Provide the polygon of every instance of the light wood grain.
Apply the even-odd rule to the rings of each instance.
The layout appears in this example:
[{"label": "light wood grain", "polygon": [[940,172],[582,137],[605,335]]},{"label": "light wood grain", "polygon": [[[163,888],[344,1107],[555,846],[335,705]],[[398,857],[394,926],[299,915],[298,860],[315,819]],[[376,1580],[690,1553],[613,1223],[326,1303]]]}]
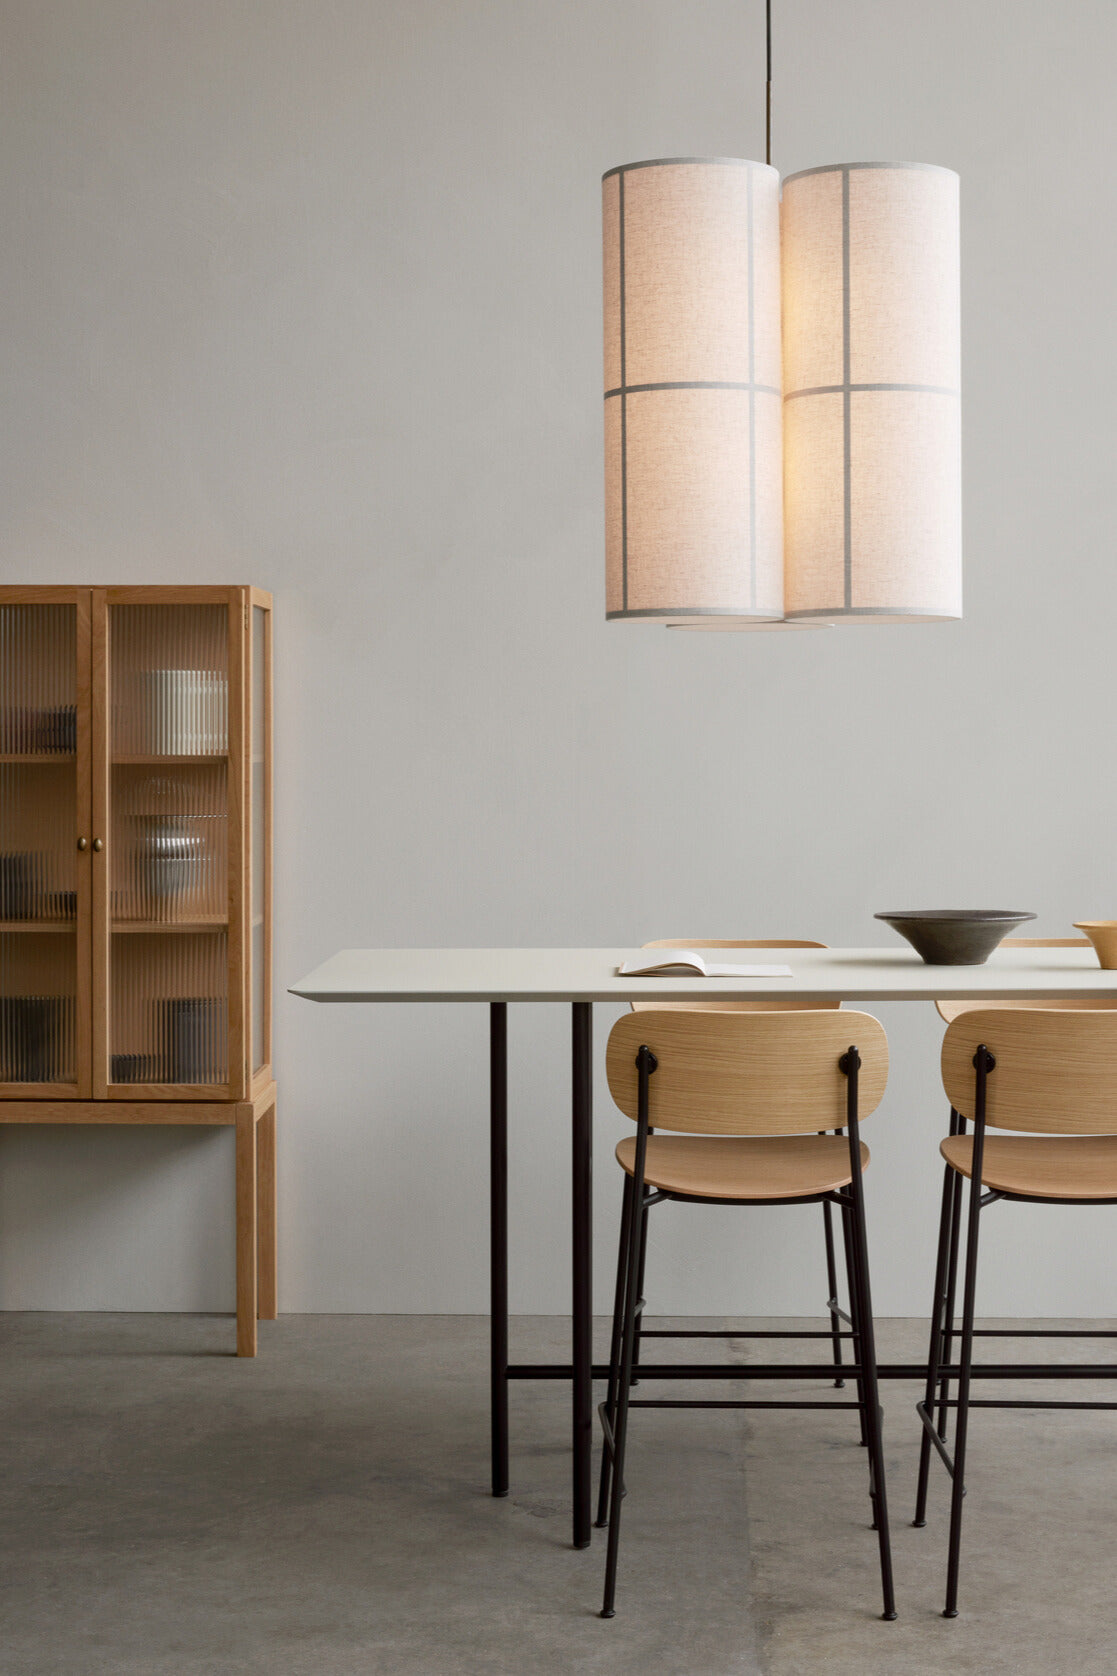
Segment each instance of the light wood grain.
[{"label": "light wood grain", "polygon": [[[775,1006],[778,1010],[816,1010],[820,1007],[837,1008],[841,1006],[840,999],[814,1003],[788,997],[780,1003],[751,1000],[674,1002],[640,1001],[631,1003],[632,1011],[677,1010],[681,1007],[692,1010],[746,1012],[769,1011]],[[791,939],[727,940],[693,939],[666,939],[644,943],[643,948],[693,949],[697,951],[705,949],[821,949],[827,946],[819,942]]]},{"label": "light wood grain", "polygon": [[245,1102],[236,1106],[235,1145],[235,1190],[237,1355],[243,1357],[254,1357],[257,1352],[257,1121],[252,1104]]},{"label": "light wood grain", "polygon": [[[841,1137],[809,1135],[755,1138],[656,1134],[648,1138],[645,1177],[651,1187],[704,1198],[768,1199],[804,1197],[839,1189],[851,1181],[848,1139]],[[627,1174],[634,1174],[636,1136],[627,1136],[616,1148],[616,1158]],[[862,1170],[869,1163],[869,1150],[861,1143]]]},{"label": "light wood grain", "polygon": [[257,1170],[257,1314],[260,1319],[275,1319],[277,1315],[277,1217],[276,1194],[276,1104],[273,1084],[271,1104],[257,1118],[256,1152]]},{"label": "light wood grain", "polygon": [[[1117,1007],[1117,997],[1092,999],[1044,996],[1013,1000],[1001,999],[975,1002],[940,1000],[936,1002],[937,1010],[945,1022],[949,1023],[966,1011],[978,1006],[995,1005],[999,1007],[1027,1009],[1105,1009]],[[1003,940],[1002,947],[1033,949],[1056,948],[1086,948],[1090,946],[1088,938],[1039,939],[1010,938]]]},{"label": "light wood grain", "polygon": [[228,890],[228,1097],[244,1101],[249,1085],[246,1004],[248,977],[248,917],[251,897],[247,875],[247,803],[244,784],[251,757],[250,741],[245,737],[248,715],[246,692],[248,618],[247,589],[227,589],[228,619]]},{"label": "light wood grain", "polygon": [[264,993],[262,1066],[269,1071],[272,1063],[273,964],[273,920],[274,750],[273,734],[274,718],[273,621],[270,595],[255,596],[252,602],[264,608],[264,643],[265,663],[264,696],[264,819],[265,825],[263,859],[263,979]]},{"label": "light wood grain", "polygon": [[995,1055],[996,1065],[987,1078],[986,1122],[991,1127],[1046,1134],[1117,1134],[1117,1012],[1110,1010],[1007,1009],[1002,1007],[969,1010],[947,1027],[942,1048],[943,1085],[954,1108],[968,1118],[973,1117],[975,1086],[974,1056],[979,1045],[984,1045]]},{"label": "light wood grain", "polygon": [[[988,1135],[983,1152],[982,1181],[984,1186],[1022,1195],[1088,1200],[1117,1198],[1117,1135],[1079,1136],[1029,1136]],[[947,1137],[940,1146],[943,1157],[966,1178],[972,1175],[973,1136]]]},{"label": "light wood grain", "polygon": [[[91,972],[92,1012],[92,1050],[91,1089],[95,1099],[108,1098],[110,1043],[112,1035],[112,1008],[110,970],[111,933],[110,928],[110,847],[90,857],[92,884]],[[107,838],[109,830],[110,718],[109,675],[109,625],[107,589],[91,589],[91,678],[90,837]]]},{"label": "light wood grain", "polygon": [[650,1046],[659,1064],[650,1081],[651,1127],[698,1134],[766,1135],[794,1134],[842,1127],[846,1121],[847,1082],[837,1062],[851,1044],[861,1055],[859,1116],[866,1117],[878,1106],[887,1082],[888,1054],[885,1033],[878,1021],[865,1013],[826,1011],[734,1014],[676,1010],[625,1015],[612,1027],[605,1060],[610,1091],[618,1107],[633,1120],[637,1115],[637,1053],[640,1045]]},{"label": "light wood grain", "polygon": [[107,587],[102,590],[109,604],[141,604],[170,605],[227,604],[231,594],[243,593],[243,585],[197,585],[193,584],[173,585],[156,584],[152,585],[127,584]]},{"label": "light wood grain", "polygon": [[[58,1097],[58,1084],[6,1085],[18,1091],[20,1097],[0,1100],[0,1124],[61,1124],[80,1125],[101,1124],[124,1125],[231,1125],[235,1122],[236,1104],[226,1101],[214,1103],[205,1099],[183,1100],[181,1087],[176,1085],[173,1092],[178,1098],[162,1098],[83,1101]],[[37,1087],[43,1097],[29,1097]]]},{"label": "light wood grain", "polygon": [[[92,929],[94,916],[92,850],[88,848],[77,854],[77,983],[76,1004],[77,1094],[82,1100],[93,1097],[93,958]],[[91,837],[93,737],[92,650],[92,589],[80,589],[76,603],[77,621],[76,776],[75,847],[79,837]]]}]

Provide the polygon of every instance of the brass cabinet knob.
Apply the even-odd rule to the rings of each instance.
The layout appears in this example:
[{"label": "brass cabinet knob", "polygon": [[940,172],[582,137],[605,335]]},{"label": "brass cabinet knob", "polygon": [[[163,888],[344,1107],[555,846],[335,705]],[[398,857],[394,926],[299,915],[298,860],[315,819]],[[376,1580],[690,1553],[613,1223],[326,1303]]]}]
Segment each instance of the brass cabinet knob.
[{"label": "brass cabinet knob", "polygon": [[83,835],[77,839],[77,847],[79,851],[85,851],[88,846],[88,841]]},{"label": "brass cabinet knob", "polygon": [[103,841],[99,838],[94,838],[92,847],[94,851],[100,852],[103,848]]}]

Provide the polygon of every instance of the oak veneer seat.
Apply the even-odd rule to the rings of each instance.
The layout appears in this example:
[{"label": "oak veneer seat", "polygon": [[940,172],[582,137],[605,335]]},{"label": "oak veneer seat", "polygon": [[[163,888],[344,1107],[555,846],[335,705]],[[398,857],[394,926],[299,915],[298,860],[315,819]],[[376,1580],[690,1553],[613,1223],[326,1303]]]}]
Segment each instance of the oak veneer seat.
[{"label": "oak veneer seat", "polygon": [[[863,1013],[821,1009],[730,1013],[658,1008],[620,1018],[610,1034],[606,1060],[609,1088],[618,1108],[634,1121],[638,1116],[636,1054],[644,1044],[656,1055],[657,1067],[649,1086],[651,1134],[647,1142],[646,1179],[651,1186],[691,1196],[748,1200],[805,1197],[846,1186],[851,1180],[847,1139],[817,1132],[844,1126],[848,1085],[838,1063],[851,1044],[860,1051],[859,1115],[866,1118],[879,1105],[887,1081],[888,1053],[884,1030],[876,1019]],[[635,1168],[635,1137],[626,1137],[615,1150],[619,1164],[630,1176]],[[862,1169],[869,1160],[868,1148],[861,1147]]]},{"label": "oak veneer seat", "polygon": [[[1117,1013],[1111,1008],[1012,1008],[1000,1003],[995,1007],[970,1008],[949,1026],[942,1046],[943,1085],[956,1111],[968,1119],[973,1117],[974,1084],[973,1057],[982,1043],[993,1053],[996,1063],[987,1080],[986,1128],[1019,1131],[1012,1135],[985,1134],[981,1184],[1020,1196],[1069,1198],[1084,1201],[1117,1197]],[[972,1174],[973,1136],[965,1135],[945,1138],[940,1149],[950,1167],[967,1177]]]},{"label": "oak veneer seat", "polygon": [[[648,1138],[645,1177],[650,1187],[700,1198],[733,1199],[784,1199],[837,1190],[850,1183],[849,1148],[845,1137],[817,1136],[735,1138],[657,1135]],[[627,1174],[634,1175],[636,1136],[628,1136],[616,1148],[616,1157]],[[862,1169],[869,1163],[869,1149],[861,1143]]]},{"label": "oak veneer seat", "polygon": [[[1073,997],[1053,997],[996,1001],[999,1008],[1018,1010],[1111,1010],[1117,1007],[1117,998],[1080,999]],[[1053,948],[1090,947],[1089,938],[1048,939],[1006,938],[1001,946],[1023,948]],[[990,1001],[940,1000],[935,1003],[940,1016],[949,1024],[965,1012],[990,1006]]]}]

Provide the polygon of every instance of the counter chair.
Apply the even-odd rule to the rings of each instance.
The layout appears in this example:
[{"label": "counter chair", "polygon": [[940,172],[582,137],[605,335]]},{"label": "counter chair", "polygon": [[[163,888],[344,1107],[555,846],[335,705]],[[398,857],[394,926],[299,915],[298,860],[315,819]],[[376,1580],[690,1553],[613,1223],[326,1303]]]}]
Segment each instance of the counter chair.
[{"label": "counter chair", "polygon": [[[940,1220],[939,1251],[945,1251],[945,1266],[938,1278],[932,1316],[929,1360],[935,1356],[940,1367],[951,1363],[955,1333],[955,1314],[962,1206],[963,1176],[948,1163],[944,1167]],[[1109,1011],[1117,1007],[1117,998],[1053,997],[1049,998],[936,1001],[937,1012],[948,1025],[967,1012],[995,1007],[999,1010],[1031,1012],[1038,1010]],[[925,1429],[921,1441],[914,1526],[924,1526],[932,1439]],[[1090,947],[1088,938],[1053,939],[1006,938],[1002,946],[1028,949]],[[949,1379],[940,1378],[936,1433],[940,1441],[945,1443],[950,1386]],[[948,1139],[965,1134],[965,1121],[952,1106]],[[1044,1336],[1040,1330],[1026,1329],[1011,1336],[1026,1337]]]},{"label": "counter chair", "polygon": [[[945,1617],[957,1617],[961,1529],[969,1411],[971,1407],[1112,1409],[1117,1403],[970,1399],[974,1337],[1111,1337],[1115,1334],[974,1329],[980,1216],[983,1210],[1002,1200],[1040,1204],[1117,1204],[1117,1013],[1111,1007],[1037,1008],[996,1004],[992,1007],[967,1008],[947,1027],[942,1050],[943,1083],[956,1119],[941,1146],[946,1172],[936,1268],[931,1338],[924,1398],[917,1406],[923,1428],[915,1525],[925,1523],[927,1461],[933,1444],[952,1478]],[[947,1277],[958,1263],[959,1219],[950,1214],[952,1177],[958,1186],[969,1180],[957,1399],[949,1398],[938,1377],[953,1320],[946,1315]],[[1114,1378],[1117,1365],[1025,1365],[998,1367],[998,1378]],[[952,1453],[946,1445],[946,1410],[957,1410]],[[986,1135],[989,1128],[1017,1131],[1009,1135]]]},{"label": "counter chair", "polygon": [[[624,1174],[622,1241],[606,1397],[599,1410],[604,1434],[600,1507],[607,1507],[609,1532],[602,1617],[614,1616],[628,1418],[633,1408],[856,1408],[861,1416],[869,1452],[869,1490],[878,1538],[885,1619],[895,1618],[895,1611],[867,1249],[862,1174],[870,1156],[859,1137],[859,1120],[875,1111],[884,1093],[888,1067],[887,1040],[879,1021],[863,1013],[813,1009],[740,1013],[658,1008],[626,1015],[613,1026],[607,1047],[607,1078],[614,1102],[638,1127],[615,1150]],[[858,1401],[632,1399],[636,1325],[645,1306],[637,1282],[650,1208],[667,1201],[744,1206],[833,1203],[841,1212],[851,1275],[852,1342]],[[683,1331],[657,1335],[682,1338],[697,1336]]]},{"label": "counter chair", "polygon": [[[842,1002],[801,1002],[790,999],[786,1002],[746,1001],[698,1001],[691,1003],[634,1002],[630,1004],[633,1012],[657,1010],[693,1010],[746,1013],[780,1011],[831,1010],[840,1008]],[[825,1200],[822,1207],[827,1281],[827,1311],[830,1319],[832,1350],[836,1369],[835,1388],[845,1388],[842,1367],[842,1321],[850,1319],[839,1305],[831,1204]],[[812,940],[781,939],[725,940],[694,939],[662,939],[642,944],[645,949],[789,950],[806,948],[821,949],[828,945]],[[639,1367],[642,1331],[638,1320],[635,1347],[635,1366]],[[642,1246],[637,1288],[643,1294],[645,1264]],[[605,1525],[605,1508],[598,1509],[598,1524]]]}]

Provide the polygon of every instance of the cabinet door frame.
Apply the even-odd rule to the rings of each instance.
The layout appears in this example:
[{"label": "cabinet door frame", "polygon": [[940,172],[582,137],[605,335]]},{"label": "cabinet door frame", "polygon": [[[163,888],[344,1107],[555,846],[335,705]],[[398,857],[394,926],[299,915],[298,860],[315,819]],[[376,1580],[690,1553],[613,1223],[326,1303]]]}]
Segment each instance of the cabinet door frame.
[{"label": "cabinet door frame", "polygon": [[[3,585],[0,589],[0,605],[74,605],[76,614],[76,671],[75,812],[74,844],[91,836],[92,725],[91,698],[91,588],[60,585]],[[76,1081],[63,1083],[0,1083],[0,1100],[91,1099],[93,1085],[91,948],[93,916],[91,850],[79,851],[76,871],[75,978],[75,1033]]]},{"label": "cabinet door frame", "polygon": [[[246,892],[247,1007],[246,1020],[246,1068],[253,1096],[272,1081],[273,948],[274,716],[273,599],[271,593],[255,587],[245,589],[246,701],[245,805],[248,888]],[[263,916],[262,934],[262,971],[253,973],[252,869],[255,862],[253,775],[256,723],[254,708],[256,679],[253,615],[255,607],[263,611],[262,663],[261,677],[263,754],[262,771],[262,873],[259,882]],[[260,1064],[253,1064],[252,1041],[252,1012],[256,1004],[253,978],[261,987],[263,1033]]]},{"label": "cabinet door frame", "polygon": [[[161,1100],[221,1102],[246,1098],[246,993],[247,953],[245,940],[247,911],[245,773],[246,737],[246,588],[242,586],[123,586],[92,589],[92,828],[105,846],[94,857],[92,931],[93,1098],[116,1101]],[[111,802],[111,680],[110,607],[146,604],[162,606],[216,604],[226,609],[228,642],[228,739],[226,785],[228,820],[227,877],[228,921],[226,935],[228,1018],[228,1081],[224,1084],[114,1083],[109,1080],[112,1033]]]}]

